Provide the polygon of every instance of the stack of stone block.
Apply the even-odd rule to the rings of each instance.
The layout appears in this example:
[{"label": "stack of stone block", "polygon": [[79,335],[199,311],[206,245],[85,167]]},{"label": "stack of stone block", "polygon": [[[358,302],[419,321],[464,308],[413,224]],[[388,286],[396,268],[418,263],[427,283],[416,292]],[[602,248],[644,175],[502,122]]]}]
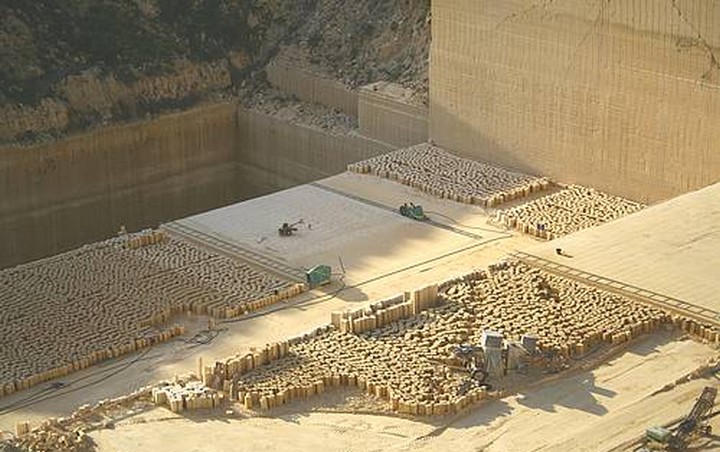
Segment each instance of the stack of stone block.
[{"label": "stack of stone block", "polygon": [[382,300],[362,309],[342,312],[338,311],[331,314],[331,324],[340,331],[344,333],[361,333],[379,328],[402,319],[417,315],[428,308],[436,305],[438,298],[438,286],[434,284],[419,289]]},{"label": "stack of stone block", "polygon": [[171,411],[176,413],[201,409],[212,409],[221,405],[223,401],[222,394],[210,388],[206,387],[202,381],[192,380],[188,381],[179,381],[175,383],[164,383],[152,389],[152,399],[155,404],[167,406]]},{"label": "stack of stone block", "polygon": [[[303,400],[336,387],[353,387],[385,400],[398,412],[419,415],[436,415],[453,413],[490,395],[479,388],[461,396],[457,391],[468,375],[456,370],[458,363],[454,350],[461,344],[481,344],[483,330],[496,331],[508,341],[519,343],[523,337],[532,337],[540,358],[528,361],[538,365],[548,365],[553,360],[569,361],[582,358],[596,348],[619,345],[634,337],[652,332],[662,325],[677,325],[700,336],[717,341],[718,329],[673,316],[659,309],[644,305],[627,298],[547,273],[513,260],[495,264],[485,271],[475,271],[414,292],[383,300],[361,310],[331,314],[332,324],[288,341],[288,346],[270,357],[269,350],[231,359],[232,365],[222,361],[207,369],[205,377],[210,386],[226,391],[231,399],[238,400],[249,409],[268,409],[297,400]],[[428,301],[434,293],[434,301],[423,305],[423,309],[408,314],[408,300]],[[363,319],[374,318],[376,328],[365,330]],[[399,312],[402,305],[403,315],[394,320],[391,313]]]},{"label": "stack of stone block", "polygon": [[430,144],[424,143],[412,147],[403,149],[349,165],[347,170],[363,174],[371,174],[400,182],[441,198],[484,207],[494,207],[506,202],[524,197],[534,192],[545,190],[551,185],[547,178],[528,175],[504,169],[485,163],[458,157]]},{"label": "stack of stone block", "polygon": [[149,231],[143,231],[143,233],[135,234],[125,242],[128,248],[135,249],[146,246],[162,243],[168,240],[167,235],[160,231],[147,230]]},{"label": "stack of stone block", "polygon": [[0,397],[90,366],[103,360],[117,357],[168,340],[184,332],[183,328],[172,323],[173,316],[188,313],[211,316],[220,319],[235,317],[257,310],[298,294],[304,289],[304,285],[282,280],[230,258],[215,254],[193,244],[150,231],[137,234],[128,234],[35,262],[0,271],[0,333],[5,340],[0,350]]},{"label": "stack of stone block", "polygon": [[495,222],[531,235],[548,240],[601,224],[644,209],[644,205],[590,188],[577,185],[572,185],[560,191],[508,209],[497,212]]}]

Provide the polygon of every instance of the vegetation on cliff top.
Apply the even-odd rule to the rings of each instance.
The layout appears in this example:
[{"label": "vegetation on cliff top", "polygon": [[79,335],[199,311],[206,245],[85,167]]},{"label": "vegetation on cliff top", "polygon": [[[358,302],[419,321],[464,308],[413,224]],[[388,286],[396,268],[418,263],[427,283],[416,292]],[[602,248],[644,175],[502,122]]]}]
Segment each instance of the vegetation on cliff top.
[{"label": "vegetation on cliff top", "polygon": [[263,86],[263,68],[284,46],[292,46],[309,55],[311,64],[350,86],[381,80],[395,81],[426,94],[430,0],[3,0],[0,8],[0,141],[42,139],[112,121],[133,119],[171,109],[185,108],[201,100],[253,91]]}]

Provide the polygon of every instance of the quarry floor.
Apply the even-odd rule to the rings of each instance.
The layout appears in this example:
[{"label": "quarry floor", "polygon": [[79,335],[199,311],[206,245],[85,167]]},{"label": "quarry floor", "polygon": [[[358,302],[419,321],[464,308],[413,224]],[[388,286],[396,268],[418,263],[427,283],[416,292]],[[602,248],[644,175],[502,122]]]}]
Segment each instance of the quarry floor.
[{"label": "quarry floor", "polygon": [[[420,191],[382,178],[346,172],[323,180],[172,222],[192,230],[275,260],[300,271],[321,263],[331,265],[336,273],[340,271],[340,260],[346,272],[342,278],[345,284],[353,286],[362,285],[362,292],[366,282],[382,279],[390,283],[398,270],[419,268],[423,274],[415,280],[436,281],[441,278],[486,265],[512,251],[540,243],[532,238],[487,225],[488,213],[481,208],[436,198]],[[433,222],[418,222],[400,216],[396,209],[405,202],[420,203],[432,218]],[[285,222],[293,223],[302,220],[297,231],[292,237],[279,237],[275,229]],[[381,294],[390,296],[402,290]]]},{"label": "quarry floor", "polygon": [[[548,249],[555,243],[543,244],[518,232],[499,229],[488,224],[489,214],[482,209],[436,198],[406,186],[372,176],[345,173],[321,181],[184,219],[178,222],[256,253],[266,254],[288,266],[301,269],[321,263],[331,264],[336,272],[342,264],[346,274],[336,275],[334,283],[243,318],[218,325],[219,335],[208,344],[191,344],[178,339],[121,359],[108,361],[63,379],[64,387],[52,391],[48,383],[0,400],[0,430],[12,430],[16,421],[29,420],[35,425],[45,418],[66,415],[82,404],[126,394],[142,386],[196,370],[200,356],[207,363],[298,334],[330,321],[330,312],[350,308],[489,265],[514,252]],[[314,405],[297,404],[263,417],[228,416],[213,412],[179,416],[161,408],[117,420],[115,429],[93,433],[101,451],[160,451],[231,450],[240,442],[258,450],[448,450],[607,450],[641,435],[648,426],[666,423],[688,412],[703,386],[717,381],[695,380],[656,395],[651,395],[717,355],[715,348],[665,332],[631,343],[627,351],[590,370],[570,373],[507,397],[475,407],[460,418],[414,420],[391,416],[324,411],[321,400]],[[434,222],[420,223],[402,217],[393,211],[404,201],[422,205]],[[206,318],[175,318],[189,327],[185,339],[207,328]],[[303,219],[298,235],[285,239],[277,236],[278,225]],[[325,404],[343,403],[339,393]]]}]

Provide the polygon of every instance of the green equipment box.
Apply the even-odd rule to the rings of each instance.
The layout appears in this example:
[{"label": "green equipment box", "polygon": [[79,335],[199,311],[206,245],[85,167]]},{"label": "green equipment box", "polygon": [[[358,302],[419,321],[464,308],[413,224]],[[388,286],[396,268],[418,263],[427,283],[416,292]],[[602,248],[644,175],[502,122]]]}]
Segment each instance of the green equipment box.
[{"label": "green equipment box", "polygon": [[327,265],[319,265],[312,268],[306,272],[306,281],[309,287],[313,288],[330,283],[331,277],[331,267]]}]

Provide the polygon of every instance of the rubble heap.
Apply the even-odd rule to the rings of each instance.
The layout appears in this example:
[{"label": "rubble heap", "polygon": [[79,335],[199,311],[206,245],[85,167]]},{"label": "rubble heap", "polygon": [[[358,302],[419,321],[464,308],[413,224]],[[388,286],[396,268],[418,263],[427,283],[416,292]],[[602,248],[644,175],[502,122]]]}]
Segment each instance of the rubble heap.
[{"label": "rubble heap", "polygon": [[34,452],[56,451],[73,452],[87,452],[96,451],[96,445],[88,433],[94,430],[107,427],[110,418],[114,415],[125,413],[130,409],[148,405],[151,389],[149,385],[127,395],[112,399],[105,399],[92,406],[84,404],[67,417],[51,418],[31,429],[29,422],[20,422],[16,424],[15,436],[5,443],[12,447]]}]

